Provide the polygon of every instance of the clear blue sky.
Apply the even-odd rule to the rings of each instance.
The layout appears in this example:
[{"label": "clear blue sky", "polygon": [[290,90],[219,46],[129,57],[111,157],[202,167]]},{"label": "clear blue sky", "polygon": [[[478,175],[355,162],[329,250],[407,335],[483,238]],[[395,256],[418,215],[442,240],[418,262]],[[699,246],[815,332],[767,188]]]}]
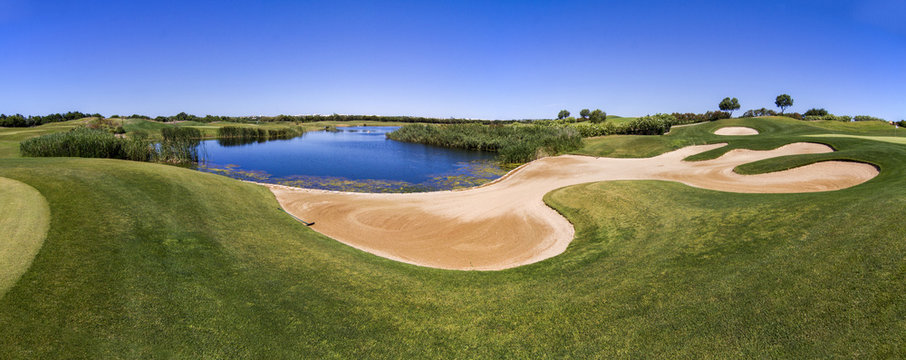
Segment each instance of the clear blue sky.
[{"label": "clear blue sky", "polygon": [[0,113],[41,114],[74,110],[112,114],[168,115],[183,111],[195,114],[254,115],[329,113],[464,117],[498,119],[554,117],[559,109],[601,108],[614,115],[641,115],[659,112],[701,112],[714,109],[723,96],[739,97],[743,109],[773,107],[773,99],[782,92],[794,96],[794,112],[822,106],[836,114],[868,114],[895,120],[906,118],[906,0],[831,1],[306,1],[0,1]]}]

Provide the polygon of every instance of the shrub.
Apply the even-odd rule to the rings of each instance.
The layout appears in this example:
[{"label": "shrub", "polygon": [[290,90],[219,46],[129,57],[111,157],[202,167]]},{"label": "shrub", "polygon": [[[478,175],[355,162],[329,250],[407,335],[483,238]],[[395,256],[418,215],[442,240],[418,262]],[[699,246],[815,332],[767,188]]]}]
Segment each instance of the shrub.
[{"label": "shrub", "polygon": [[676,119],[671,122],[671,125],[689,124],[694,123],[712,121],[723,119],[727,119],[731,117],[730,112],[718,111],[710,111],[703,114],[687,113],[674,113],[670,115]]},{"label": "shrub", "polygon": [[744,113],[742,117],[752,117],[773,116],[777,116],[778,114],[777,112],[771,109],[769,109],[762,107],[764,108],[748,110]]},{"label": "shrub", "polygon": [[841,115],[839,116],[831,114],[829,114],[822,116],[805,116],[803,120],[812,121],[822,120],[829,121],[836,121],[847,122],[851,121],[852,117],[845,115]]},{"label": "shrub", "polygon": [[853,118],[854,121],[885,121],[886,123],[886,120],[880,118],[864,115],[858,115]]},{"label": "shrub", "polygon": [[788,113],[778,115],[781,116],[791,118],[798,120],[803,120],[803,115],[798,113],[793,112],[795,113]]},{"label": "shrub", "polygon": [[621,133],[639,135],[662,135],[670,130],[673,123],[677,120],[675,116],[668,114],[658,114],[641,117],[629,123],[628,123]]},{"label": "shrub", "polygon": [[812,108],[801,115],[806,116],[824,116],[828,115],[828,111],[822,108]]}]

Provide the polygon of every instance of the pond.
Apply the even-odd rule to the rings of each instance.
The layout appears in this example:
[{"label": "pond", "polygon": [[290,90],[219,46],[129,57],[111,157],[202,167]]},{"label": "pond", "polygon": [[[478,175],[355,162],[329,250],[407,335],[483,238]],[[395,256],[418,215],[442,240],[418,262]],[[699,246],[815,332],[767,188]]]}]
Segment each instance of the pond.
[{"label": "pond", "polygon": [[477,186],[502,176],[506,171],[494,163],[495,153],[458,150],[395,141],[386,138],[386,134],[399,127],[369,126],[365,127],[338,127],[336,132],[324,131],[307,132],[303,136],[285,140],[256,141],[243,143],[228,139],[202,141],[199,152],[204,157],[198,166],[199,170],[220,174],[244,180],[320,189],[365,192],[408,192],[444,190]]}]

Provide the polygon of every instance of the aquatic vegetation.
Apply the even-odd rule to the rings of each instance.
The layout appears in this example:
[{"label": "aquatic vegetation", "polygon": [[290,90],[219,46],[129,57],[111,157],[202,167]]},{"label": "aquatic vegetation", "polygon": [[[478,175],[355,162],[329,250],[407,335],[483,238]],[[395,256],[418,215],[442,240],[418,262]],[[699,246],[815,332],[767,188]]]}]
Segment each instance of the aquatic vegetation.
[{"label": "aquatic vegetation", "polygon": [[302,135],[306,130],[302,127],[297,126],[293,127],[270,128],[235,126],[224,126],[217,129],[217,137],[221,139],[250,139],[257,140],[280,139],[287,139]]},{"label": "aquatic vegetation", "polygon": [[108,131],[79,127],[66,132],[54,133],[25,140],[20,143],[20,152],[23,156],[32,157],[74,157],[123,159],[141,161],[150,161],[156,157],[156,150],[145,138],[128,138],[118,137]]},{"label": "aquatic vegetation", "polygon": [[152,143],[146,135],[140,133],[130,137],[117,136],[105,130],[85,127],[79,127],[66,132],[50,134],[25,140],[20,143],[20,152],[23,156],[34,157],[69,157],[106,158],[153,162],[162,162],[174,164],[185,164],[199,161],[199,146],[200,131],[193,128],[169,128],[162,132],[164,139],[158,144]]},{"label": "aquatic vegetation", "polygon": [[395,131],[387,134],[387,137],[393,140],[462,149],[497,152],[499,161],[506,163],[519,163],[531,161],[540,157],[578,149],[582,145],[581,136],[575,128],[565,127],[534,125],[527,126],[513,125],[506,126],[498,125],[460,124],[439,126],[419,124],[406,125]]},{"label": "aquatic vegetation", "polygon": [[404,193],[462,189],[481,185],[494,180],[505,174],[506,170],[488,161],[473,161],[461,163],[453,173],[435,176],[422,183],[414,183],[405,181],[374,179],[351,179],[340,177],[300,175],[281,177],[275,177],[263,171],[241,169],[235,164],[220,166],[209,164],[199,164],[196,169],[241,180],[305,188],[339,191],[379,193]]}]

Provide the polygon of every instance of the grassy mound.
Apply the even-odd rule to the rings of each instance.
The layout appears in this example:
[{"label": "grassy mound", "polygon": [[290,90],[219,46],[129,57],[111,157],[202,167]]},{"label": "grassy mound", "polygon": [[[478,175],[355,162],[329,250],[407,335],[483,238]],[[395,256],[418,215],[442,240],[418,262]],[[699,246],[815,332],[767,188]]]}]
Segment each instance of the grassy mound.
[{"label": "grassy mound", "polygon": [[[857,138],[816,138],[803,135],[836,132],[810,123],[789,124],[781,120],[733,119],[712,126],[735,124],[759,129],[761,139],[729,139],[730,147],[768,148],[805,139],[829,143],[838,153],[790,157],[756,163],[761,170],[814,160],[822,156],[868,161],[881,167],[880,176],[862,185],[837,192],[783,195],[735,194],[703,190],[667,182],[610,182],[575,186],[549,193],[545,200],[575,224],[578,235],[564,254],[539,263],[499,272],[458,272],[415,267],[370,255],[319,235],[283,213],[267,189],[214,175],[164,165],[103,159],[49,158],[0,159],[0,175],[32,186],[45,197],[53,215],[44,245],[18,283],[0,301],[0,349],[11,358],[133,357],[238,358],[467,357],[471,358],[604,357],[902,357],[906,348],[906,243],[902,238],[906,208],[906,146]],[[651,142],[653,146],[620,151],[632,156],[669,149],[677,143],[708,141],[710,123],[678,129]],[[623,137],[607,137],[586,143],[610,149]],[[867,129],[852,134],[882,136]]]},{"label": "grassy mound", "polygon": [[12,287],[23,273],[27,270],[42,244],[49,226],[50,214],[47,203],[42,195],[35,189],[23,183],[13,180],[0,177],[0,299]]}]

